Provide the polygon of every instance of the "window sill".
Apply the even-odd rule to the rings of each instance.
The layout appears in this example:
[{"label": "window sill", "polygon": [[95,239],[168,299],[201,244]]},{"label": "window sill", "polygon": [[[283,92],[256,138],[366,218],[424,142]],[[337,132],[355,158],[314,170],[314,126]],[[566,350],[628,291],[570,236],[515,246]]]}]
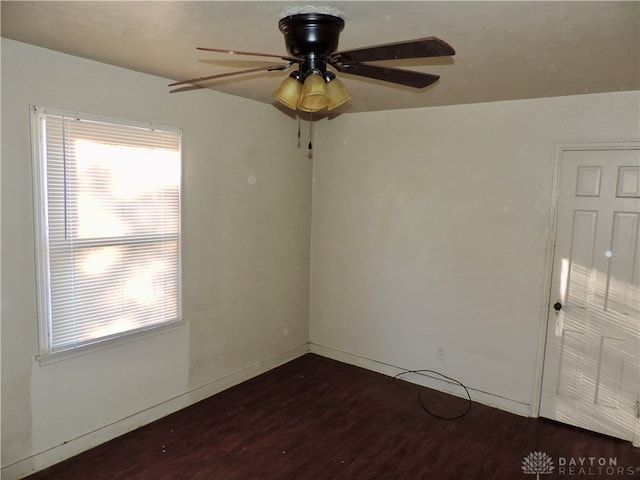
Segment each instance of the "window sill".
[{"label": "window sill", "polygon": [[35,360],[42,366],[48,365],[92,353],[133,342],[159,335],[169,333],[181,329],[188,323],[184,320],[179,320],[174,322],[149,328],[142,331],[131,333],[90,344],[56,352],[43,354],[35,356]]}]

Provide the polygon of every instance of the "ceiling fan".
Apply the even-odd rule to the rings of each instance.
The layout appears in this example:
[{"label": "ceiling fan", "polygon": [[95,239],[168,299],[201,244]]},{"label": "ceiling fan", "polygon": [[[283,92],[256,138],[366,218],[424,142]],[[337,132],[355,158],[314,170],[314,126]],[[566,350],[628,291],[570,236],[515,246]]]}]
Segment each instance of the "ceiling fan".
[{"label": "ceiling fan", "polygon": [[301,13],[287,16],[279,20],[278,26],[284,37],[289,56],[282,55],[198,47],[198,50],[240,55],[279,58],[287,63],[206,76],[172,83],[169,87],[198,83],[215,79],[254,72],[286,70],[297,64],[298,69],[290,74],[273,94],[275,98],[290,109],[313,112],[325,109],[332,110],[352,98],[340,80],[326,67],[331,66],[338,72],[380,80],[419,89],[431,85],[439,79],[439,75],[363,63],[372,61],[449,56],[455,55],[455,50],[443,40],[435,37],[428,37],[337,52],[339,36],[345,25],[344,20],[338,16],[321,13]]}]

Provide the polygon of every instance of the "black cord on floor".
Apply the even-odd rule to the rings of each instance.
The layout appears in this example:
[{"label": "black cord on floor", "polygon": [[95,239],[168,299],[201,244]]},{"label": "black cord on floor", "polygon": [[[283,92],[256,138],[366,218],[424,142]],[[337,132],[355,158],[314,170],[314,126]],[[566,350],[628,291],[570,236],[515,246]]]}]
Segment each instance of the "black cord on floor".
[{"label": "black cord on floor", "polygon": [[469,391],[466,386],[459,381],[433,370],[423,369],[421,370],[413,370],[402,372],[392,377],[396,379],[403,375],[414,373],[416,374],[429,373],[438,375],[461,386],[466,392],[468,403],[466,410],[462,413],[458,415],[450,417],[445,417],[434,413],[428,409],[423,400],[418,389],[418,398],[421,405],[424,410],[431,415],[436,418],[444,420],[453,420],[461,418],[468,414],[471,409],[472,403],[471,397]]}]

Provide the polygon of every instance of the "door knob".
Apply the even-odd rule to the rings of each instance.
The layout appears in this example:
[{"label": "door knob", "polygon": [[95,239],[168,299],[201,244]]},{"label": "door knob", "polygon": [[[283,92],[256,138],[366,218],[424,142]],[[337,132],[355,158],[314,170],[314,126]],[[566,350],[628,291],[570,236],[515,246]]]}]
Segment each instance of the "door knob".
[{"label": "door knob", "polygon": [[553,306],[557,314],[561,309],[562,307],[562,304],[559,302],[561,301],[557,301]]}]

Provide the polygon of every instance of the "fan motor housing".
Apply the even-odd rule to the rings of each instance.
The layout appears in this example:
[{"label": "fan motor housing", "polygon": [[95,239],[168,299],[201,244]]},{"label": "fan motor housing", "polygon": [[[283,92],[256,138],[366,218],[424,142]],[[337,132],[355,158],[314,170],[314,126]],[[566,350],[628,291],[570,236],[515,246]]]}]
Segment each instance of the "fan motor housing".
[{"label": "fan motor housing", "polygon": [[290,54],[296,57],[305,57],[311,54],[315,54],[315,56],[328,56],[337,50],[340,32],[343,30],[345,23],[343,19],[332,15],[315,13],[306,13],[288,16],[281,19],[278,24],[280,31],[284,34],[286,47]]}]

